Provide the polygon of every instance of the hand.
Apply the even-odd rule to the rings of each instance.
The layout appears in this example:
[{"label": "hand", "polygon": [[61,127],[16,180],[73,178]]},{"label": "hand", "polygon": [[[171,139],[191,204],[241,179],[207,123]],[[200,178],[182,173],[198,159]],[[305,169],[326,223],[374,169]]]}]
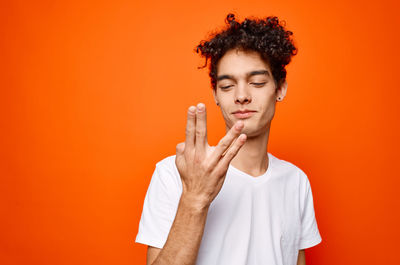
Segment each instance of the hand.
[{"label": "hand", "polygon": [[206,113],[205,104],[199,103],[196,109],[193,105],[188,109],[186,131],[186,138],[184,143],[179,143],[176,147],[176,158],[175,162],[181,177],[183,189],[182,194],[193,199],[203,206],[209,206],[221,189],[230,163],[244,144],[247,138],[245,134],[239,135],[244,126],[243,121],[239,120],[219,142],[217,146],[209,146],[207,140]]}]

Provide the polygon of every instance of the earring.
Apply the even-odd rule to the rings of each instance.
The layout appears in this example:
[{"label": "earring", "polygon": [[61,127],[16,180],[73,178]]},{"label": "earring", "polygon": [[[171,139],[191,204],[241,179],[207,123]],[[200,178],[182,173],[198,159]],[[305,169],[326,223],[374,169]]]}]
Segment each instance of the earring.
[{"label": "earring", "polygon": [[217,101],[216,105],[219,106],[219,103]]},{"label": "earring", "polygon": [[281,97],[278,97],[278,101],[282,100],[281,99]]}]

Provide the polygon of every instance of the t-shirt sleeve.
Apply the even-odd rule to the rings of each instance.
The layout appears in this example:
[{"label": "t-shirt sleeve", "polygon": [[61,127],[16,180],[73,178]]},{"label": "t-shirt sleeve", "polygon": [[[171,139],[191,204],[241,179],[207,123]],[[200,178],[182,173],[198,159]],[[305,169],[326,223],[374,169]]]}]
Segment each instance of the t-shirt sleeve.
[{"label": "t-shirt sleeve", "polygon": [[322,240],[318,227],[315,215],[314,208],[312,191],[310,183],[307,177],[306,178],[305,193],[303,193],[301,219],[301,235],[299,245],[299,249],[304,249],[312,247],[320,243]]},{"label": "t-shirt sleeve", "polygon": [[151,179],[145,198],[137,236],[135,242],[160,248],[163,248],[168,236],[170,229],[175,218],[176,213],[180,198],[181,192],[179,191],[173,170],[165,167],[166,166],[157,164]]}]

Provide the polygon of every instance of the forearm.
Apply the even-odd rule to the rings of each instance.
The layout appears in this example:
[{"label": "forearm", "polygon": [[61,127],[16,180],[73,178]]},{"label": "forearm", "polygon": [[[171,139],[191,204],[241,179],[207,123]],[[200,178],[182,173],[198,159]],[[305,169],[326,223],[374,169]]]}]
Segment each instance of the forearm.
[{"label": "forearm", "polygon": [[306,265],[305,251],[306,250],[303,249],[299,250],[297,265]]},{"label": "forearm", "polygon": [[188,195],[182,194],[174,221],[172,225],[166,242],[156,259],[151,265],[171,265],[169,264],[184,265],[195,264],[205,226],[208,210],[208,206],[194,199]]}]

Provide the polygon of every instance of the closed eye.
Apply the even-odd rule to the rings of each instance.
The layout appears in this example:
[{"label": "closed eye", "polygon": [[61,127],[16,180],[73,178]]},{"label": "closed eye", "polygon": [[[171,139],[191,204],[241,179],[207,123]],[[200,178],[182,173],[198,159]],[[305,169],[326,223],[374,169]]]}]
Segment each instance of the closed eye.
[{"label": "closed eye", "polygon": [[257,86],[262,86],[266,84],[266,82],[262,82],[264,83],[249,83]]}]

